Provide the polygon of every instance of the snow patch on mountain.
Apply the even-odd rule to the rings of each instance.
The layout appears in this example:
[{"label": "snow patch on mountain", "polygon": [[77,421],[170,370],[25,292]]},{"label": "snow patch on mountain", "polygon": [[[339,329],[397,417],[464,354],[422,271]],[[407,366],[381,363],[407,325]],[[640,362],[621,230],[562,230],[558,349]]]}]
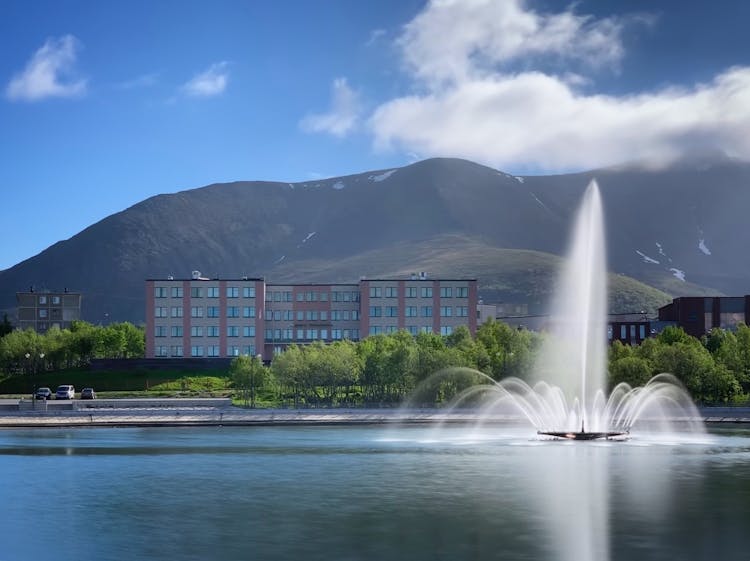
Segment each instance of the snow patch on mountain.
[{"label": "snow patch on mountain", "polygon": [[281,257],[274,262],[274,265],[281,263],[285,258],[287,256],[283,255]]},{"label": "snow patch on mountain", "polygon": [[698,247],[701,252],[702,252],[706,255],[711,255],[711,251],[710,250],[705,244],[705,240],[701,238],[702,239],[699,239]]},{"label": "snow patch on mountain", "polygon": [[338,181],[332,185],[333,189],[337,190],[341,190],[345,188],[346,186],[342,181]]},{"label": "snow patch on mountain", "polygon": [[660,264],[660,261],[659,261],[648,256],[642,252],[638,250],[634,251],[642,258],[644,262],[649,263],[656,264]]},{"label": "snow patch on mountain", "polygon": [[382,173],[377,175],[371,175],[367,178],[374,182],[379,182],[383,181],[387,179],[397,171],[397,169],[393,169]]},{"label": "snow patch on mountain", "polygon": [[517,176],[513,176],[514,179],[520,183],[524,183],[524,178],[522,177]]},{"label": "snow patch on mountain", "polygon": [[303,239],[301,243],[305,243],[317,233],[315,232],[310,232],[312,233],[308,233],[306,237]]},{"label": "snow patch on mountain", "polygon": [[675,268],[671,268],[669,269],[675,277],[684,282],[686,281],[686,277],[685,272],[679,269]]}]

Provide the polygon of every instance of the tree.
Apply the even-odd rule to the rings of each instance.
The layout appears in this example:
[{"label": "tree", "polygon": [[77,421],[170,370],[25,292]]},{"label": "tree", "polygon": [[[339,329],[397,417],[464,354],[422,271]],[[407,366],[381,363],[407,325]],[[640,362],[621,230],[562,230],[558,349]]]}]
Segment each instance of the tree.
[{"label": "tree", "polygon": [[609,368],[609,383],[611,388],[622,382],[626,383],[633,387],[643,386],[648,382],[651,377],[652,368],[650,363],[645,359],[635,356],[624,356],[611,362]]},{"label": "tree", "polygon": [[230,373],[233,385],[241,390],[243,400],[247,406],[248,402],[251,408],[255,407],[257,391],[265,387],[270,378],[270,373],[268,368],[264,366],[260,357],[252,357],[245,355],[234,358],[230,364]]},{"label": "tree", "polygon": [[3,320],[0,324],[0,339],[13,331],[13,326],[8,318],[7,313],[3,314]]}]

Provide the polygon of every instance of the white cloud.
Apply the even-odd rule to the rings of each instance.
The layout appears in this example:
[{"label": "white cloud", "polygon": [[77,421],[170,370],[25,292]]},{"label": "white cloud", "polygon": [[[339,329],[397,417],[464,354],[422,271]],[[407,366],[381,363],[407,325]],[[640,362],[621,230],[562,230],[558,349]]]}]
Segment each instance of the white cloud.
[{"label": "white cloud", "polygon": [[408,24],[398,42],[403,52],[405,62],[418,78],[431,82],[458,81],[494,72],[503,66],[530,56],[550,56],[560,59],[579,60],[594,66],[617,63],[624,54],[620,36],[625,20],[610,18],[597,20],[568,11],[556,14],[542,14],[526,9],[523,0],[434,0]]},{"label": "white cloud", "polygon": [[359,120],[361,110],[359,98],[359,94],[348,85],[346,78],[338,78],[333,81],[332,88],[332,100],[330,109],[327,113],[311,114],[304,117],[300,123],[301,128],[307,132],[325,132],[342,138],[355,128]]},{"label": "white cloud", "polygon": [[665,161],[697,149],[719,149],[732,156],[750,157],[750,67],[737,67],[726,70],[707,83],[618,96],[590,93],[596,83],[582,73],[561,69],[560,75],[529,70],[512,72],[507,68],[515,62],[533,62],[543,55],[555,62],[574,60],[589,69],[602,64],[616,64],[625,54],[620,38],[625,19],[596,20],[569,12],[541,15],[526,9],[522,0],[488,1],[434,0],[407,26],[398,42],[415,84],[414,94],[386,101],[377,108],[368,121],[377,148],[395,148],[428,156],[460,156],[500,167],[554,170],[584,169],[640,159]]},{"label": "white cloud", "polygon": [[196,75],[182,86],[182,91],[187,95],[194,97],[209,97],[218,95],[224,92],[227,86],[229,77],[228,62],[224,61],[213,64],[205,71]]},{"label": "white cloud", "polygon": [[23,71],[13,76],[6,89],[6,95],[8,99],[16,101],[36,101],[50,97],[77,97],[86,93],[86,79],[74,79],[77,52],[80,48],[80,43],[73,35],[66,35],[59,38],[50,38],[34,54]]}]

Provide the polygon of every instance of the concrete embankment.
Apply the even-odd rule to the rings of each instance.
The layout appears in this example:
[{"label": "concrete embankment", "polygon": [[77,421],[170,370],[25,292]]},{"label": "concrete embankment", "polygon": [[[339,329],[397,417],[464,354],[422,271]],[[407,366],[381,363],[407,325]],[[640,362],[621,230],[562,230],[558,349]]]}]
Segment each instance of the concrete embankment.
[{"label": "concrete embankment", "polygon": [[[472,423],[479,419],[474,411],[448,411],[437,409],[253,409],[233,408],[229,399],[119,399],[121,400],[59,401],[3,400],[0,404],[0,427],[133,426],[291,425],[375,424],[398,423],[410,424],[431,423]],[[708,424],[750,424],[750,408],[700,408],[698,418]],[[524,422],[519,416],[494,415],[483,419],[489,423],[513,424]]]}]

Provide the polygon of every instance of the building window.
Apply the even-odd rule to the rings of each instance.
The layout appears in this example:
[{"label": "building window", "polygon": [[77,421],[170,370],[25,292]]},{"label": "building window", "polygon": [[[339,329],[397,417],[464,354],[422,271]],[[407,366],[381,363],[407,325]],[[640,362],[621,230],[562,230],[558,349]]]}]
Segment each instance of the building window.
[{"label": "building window", "polygon": [[331,332],[331,336],[333,340],[341,340],[342,336],[342,330],[340,329],[332,329]]},{"label": "building window", "polygon": [[60,297],[58,296],[52,296],[51,299],[51,303],[54,305],[59,305],[61,301]]},{"label": "building window", "polygon": [[255,354],[255,346],[253,345],[249,345],[251,346],[247,346],[243,347],[243,354],[247,356],[254,356]]},{"label": "building window", "polygon": [[329,298],[329,296],[328,292],[321,292],[320,295],[320,301],[323,302],[327,302]]},{"label": "building window", "polygon": [[385,294],[387,298],[397,298],[398,296],[398,289],[399,288],[390,286],[385,288]]},{"label": "building window", "polygon": [[239,318],[240,316],[240,307],[238,306],[230,306],[229,308],[228,306],[226,311],[227,313],[226,317],[231,318]]},{"label": "building window", "polygon": [[296,320],[299,321],[303,321],[304,319],[304,312],[298,310],[296,313]]},{"label": "building window", "polygon": [[155,349],[155,355],[158,357],[164,357],[168,356],[168,347],[166,346],[156,346]]},{"label": "building window", "polygon": [[202,298],[203,291],[201,287],[191,287],[191,298]]},{"label": "building window", "polygon": [[398,330],[397,326],[391,325],[387,325],[385,330],[386,334],[392,334],[398,331]]},{"label": "building window", "polygon": [[272,341],[273,339],[273,330],[271,329],[268,329],[264,330],[264,337],[265,341]]},{"label": "building window", "polygon": [[296,301],[299,302],[303,302],[304,300],[304,293],[302,292],[298,292],[296,295]]},{"label": "building window", "polygon": [[38,317],[41,318],[47,318],[48,316],[48,310],[46,309],[39,309],[38,312]]},{"label": "building window", "polygon": [[327,321],[328,319],[328,312],[324,310],[322,311],[320,311],[320,320],[323,321]]},{"label": "building window", "polygon": [[167,296],[167,288],[165,287],[160,287],[156,286],[158,287],[154,287],[154,297],[157,298],[166,298]]},{"label": "building window", "polygon": [[243,317],[248,318],[255,318],[256,314],[256,312],[255,307],[248,306],[244,306],[246,307],[243,307]]},{"label": "building window", "polygon": [[432,298],[433,296],[433,292],[432,287],[421,287],[421,297],[424,298]]},{"label": "building window", "polygon": [[207,336],[210,337],[219,337],[219,326],[209,326],[206,328]]},{"label": "building window", "polygon": [[207,287],[207,297],[210,298],[218,298],[219,296],[219,287]]},{"label": "building window", "polygon": [[173,306],[171,309],[171,317],[174,318],[182,318],[183,316],[183,307],[181,306]]},{"label": "building window", "polygon": [[171,349],[171,356],[176,357],[183,357],[183,346],[179,345],[177,346],[172,346]]},{"label": "building window", "polygon": [[207,317],[211,318],[215,318],[219,317],[219,307],[215,306],[208,306],[206,310],[207,312]]},{"label": "building window", "polygon": [[459,298],[468,298],[468,287],[456,287],[455,292],[456,290],[456,297]]},{"label": "building window", "polygon": [[299,340],[304,340],[304,330],[302,329],[297,329],[296,332],[296,339]]},{"label": "building window", "polygon": [[306,334],[307,339],[309,339],[313,340],[318,338],[318,330],[316,329],[307,329]]},{"label": "building window", "polygon": [[432,317],[433,313],[433,311],[432,306],[422,306],[421,311],[421,316],[424,317]]},{"label": "building window", "polygon": [[621,325],[620,335],[620,339],[624,341],[627,339],[627,326],[625,325]]},{"label": "building window", "polygon": [[167,327],[165,326],[155,326],[154,335],[156,337],[166,337],[167,335]]},{"label": "building window", "polygon": [[195,306],[191,307],[191,317],[196,318],[202,318],[204,313],[204,308],[201,306]]},{"label": "building window", "polygon": [[441,306],[440,309],[440,316],[443,317],[452,317],[452,307],[448,306]]},{"label": "building window", "polygon": [[405,297],[408,298],[416,298],[417,296],[417,287],[406,287],[405,290]]},{"label": "building window", "polygon": [[[351,319],[355,321],[358,321],[360,318],[360,314],[359,310],[352,310],[351,313]],[[346,317],[344,318],[347,319]],[[346,311],[345,314],[346,315]]]},{"label": "building window", "polygon": [[370,299],[371,298],[378,298],[382,296],[382,289],[383,288],[375,286],[377,287],[370,287],[369,292]]},{"label": "building window", "polygon": [[320,332],[320,338],[324,340],[328,339],[328,329],[321,329]]},{"label": "building window", "polygon": [[630,338],[631,340],[635,340],[636,338],[636,325],[632,324],[634,325],[630,325]]},{"label": "building window", "polygon": [[243,337],[255,337],[255,326],[244,326],[243,329]]},{"label": "building window", "polygon": [[191,329],[191,337],[203,337],[203,327],[201,326],[192,326]]},{"label": "building window", "polygon": [[418,330],[417,326],[411,325],[406,327],[408,328],[407,329],[410,334],[414,336],[416,336],[418,332]]},{"label": "building window", "polygon": [[430,326],[421,326],[420,328],[420,332],[423,333],[432,333],[432,327]]},{"label": "building window", "polygon": [[207,356],[210,357],[218,357],[220,356],[219,347],[218,345],[212,345],[207,347]]},{"label": "building window", "polygon": [[640,339],[643,340],[646,338],[645,327],[645,325],[641,324],[639,327],[639,331]]},{"label": "building window", "polygon": [[452,298],[453,294],[452,295],[453,292],[452,287],[441,287],[440,290],[440,297],[443,298]]},{"label": "building window", "polygon": [[239,337],[239,326],[227,326],[227,337]]},{"label": "building window", "polygon": [[194,357],[202,357],[203,355],[203,347],[201,346],[191,346],[191,356]]},{"label": "building window", "polygon": [[183,327],[181,326],[171,326],[171,337],[182,337],[183,335]]},{"label": "building window", "polygon": [[382,308],[378,306],[370,306],[369,309],[369,317],[381,317],[382,315]]},{"label": "building window", "polygon": [[171,287],[171,297],[174,298],[182,298],[183,296],[183,288],[181,287]]},{"label": "building window", "polygon": [[415,306],[406,306],[405,309],[405,317],[416,317],[417,315],[417,307]]},{"label": "building window", "polygon": [[273,319],[276,321],[280,321],[281,319],[281,311],[279,310],[275,310],[273,313]]},{"label": "building window", "polygon": [[382,327],[380,326],[370,326],[369,329],[369,335],[377,335],[382,333]]},{"label": "building window", "polygon": [[255,298],[256,294],[255,287],[243,287],[243,297],[246,298]]},{"label": "building window", "polygon": [[398,307],[394,306],[390,306],[386,307],[386,317],[398,317]]},{"label": "building window", "polygon": [[450,326],[441,326],[441,335],[445,336],[450,335],[452,334],[453,330],[454,329]]},{"label": "building window", "polygon": [[154,310],[155,314],[154,317],[159,318],[168,317],[168,308],[166,307],[155,307]]},{"label": "building window", "polygon": [[228,286],[227,288],[226,286],[226,294],[227,298],[238,298],[239,296],[239,287],[232,286]]},{"label": "building window", "polygon": [[608,340],[610,340],[611,341],[613,337],[613,327],[610,323],[607,328],[607,334]]},{"label": "building window", "polygon": [[456,306],[455,310],[456,312],[455,316],[462,317],[467,317],[468,315],[468,307],[466,306]]}]

